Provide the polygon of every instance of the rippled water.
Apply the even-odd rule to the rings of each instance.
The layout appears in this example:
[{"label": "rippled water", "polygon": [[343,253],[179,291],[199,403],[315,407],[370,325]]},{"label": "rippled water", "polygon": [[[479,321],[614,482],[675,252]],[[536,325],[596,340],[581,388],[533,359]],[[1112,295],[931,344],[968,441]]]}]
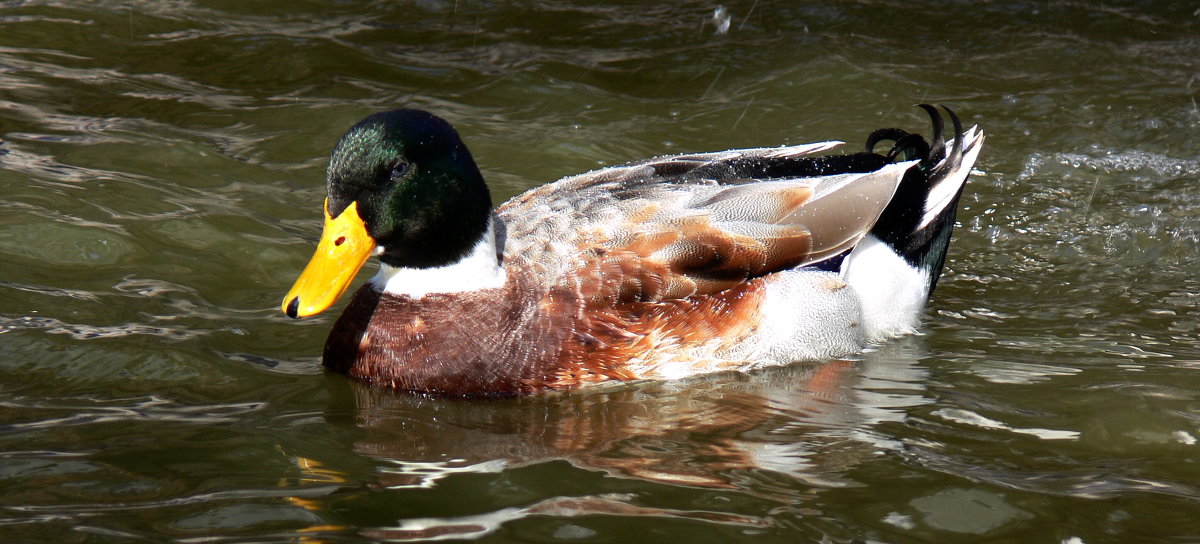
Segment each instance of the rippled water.
[{"label": "rippled water", "polygon": [[[755,1],[672,5],[442,2],[29,2],[0,2],[0,539],[6,542],[395,541],[460,537],[489,541],[674,542],[1195,542],[1200,538],[1200,149],[1200,11],[1182,2],[860,2],[841,5]],[[894,341],[855,360],[503,401],[432,400],[370,391],[320,369],[319,350],[334,315],[293,323],[276,308],[319,234],[325,156],[342,131],[367,113],[402,105],[432,109],[458,126],[489,179],[497,201],[563,175],[651,155],[835,139],[856,143],[882,125],[925,130],[916,102],[945,103],[989,132],[986,148],[964,198],[961,220],[923,335]]]}]

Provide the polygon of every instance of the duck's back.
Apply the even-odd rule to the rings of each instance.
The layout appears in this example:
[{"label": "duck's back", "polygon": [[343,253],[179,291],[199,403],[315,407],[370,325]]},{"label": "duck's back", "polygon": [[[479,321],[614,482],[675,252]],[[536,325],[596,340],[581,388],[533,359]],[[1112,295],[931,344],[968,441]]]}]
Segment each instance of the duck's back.
[{"label": "duck's back", "polygon": [[503,204],[496,212],[503,225],[503,254],[508,266],[536,276],[544,285],[577,290],[582,298],[622,302],[654,302],[720,292],[747,280],[782,270],[811,264],[848,251],[867,233],[893,195],[904,172],[912,163],[890,164],[885,157],[871,153],[817,157],[811,155],[832,148],[837,142],[666,157],[586,173],[533,189]]}]

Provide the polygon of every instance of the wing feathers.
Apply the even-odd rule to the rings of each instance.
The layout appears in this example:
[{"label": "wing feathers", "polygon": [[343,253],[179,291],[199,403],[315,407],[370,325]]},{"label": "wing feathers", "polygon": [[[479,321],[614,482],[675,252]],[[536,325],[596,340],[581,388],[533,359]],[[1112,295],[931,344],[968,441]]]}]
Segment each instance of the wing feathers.
[{"label": "wing feathers", "polygon": [[905,171],[914,165],[915,160],[886,166],[878,171],[866,174],[850,174],[825,178],[817,189],[817,195],[808,203],[791,214],[786,220],[790,223],[805,225],[812,234],[813,253],[809,262],[814,262],[837,255],[852,248],[868,232],[892,198]]},{"label": "wing feathers", "polygon": [[550,275],[544,283],[575,285],[586,298],[625,301],[660,301],[725,290],[745,280],[788,268],[812,263],[846,252],[866,234],[892,197],[901,177],[914,161],[872,167],[870,172],[816,175],[831,165],[844,164],[859,168],[879,158],[854,155],[812,158],[807,155],[832,148],[838,141],[814,144],[668,157],[571,177],[514,198],[497,211],[509,228],[504,255],[536,265],[529,268]]},{"label": "wing feathers", "polygon": [[772,182],[768,181],[730,187],[715,194],[696,207],[706,210],[714,221],[757,221],[767,223],[777,223],[789,214],[797,210],[813,197],[812,182]]}]

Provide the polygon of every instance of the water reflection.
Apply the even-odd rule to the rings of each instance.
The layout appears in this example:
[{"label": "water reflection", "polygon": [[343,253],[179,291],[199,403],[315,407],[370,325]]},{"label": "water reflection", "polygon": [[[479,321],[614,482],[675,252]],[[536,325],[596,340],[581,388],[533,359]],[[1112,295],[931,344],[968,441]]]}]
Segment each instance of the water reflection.
[{"label": "water reflection", "polygon": [[[354,423],[365,432],[353,445],[355,450],[380,462],[374,488],[393,490],[430,489],[479,474],[496,474],[565,461],[576,469],[646,483],[733,492],[778,505],[791,504],[817,489],[855,485],[847,469],[899,446],[899,440],[880,428],[880,423],[903,421],[908,408],[930,402],[923,389],[927,371],[920,366],[921,342],[918,338],[881,347],[857,360],[772,368],[750,374],[723,374],[679,382],[635,384],[569,394],[554,394],[501,401],[435,400],[354,385]],[[572,497],[553,497],[524,506],[504,508],[481,514],[411,519],[399,514],[394,526],[373,537],[395,539],[412,539],[451,534],[462,536],[487,533],[507,521],[533,515],[574,516],[588,514],[665,516],[753,526],[773,524],[766,516],[716,508],[700,510],[647,509],[634,500],[636,494],[604,493]]]}]

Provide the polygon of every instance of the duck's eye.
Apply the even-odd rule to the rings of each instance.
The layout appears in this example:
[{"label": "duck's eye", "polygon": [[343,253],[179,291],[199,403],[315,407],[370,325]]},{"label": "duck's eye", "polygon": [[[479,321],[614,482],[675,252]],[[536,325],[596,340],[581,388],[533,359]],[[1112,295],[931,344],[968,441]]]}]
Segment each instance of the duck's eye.
[{"label": "duck's eye", "polygon": [[401,181],[407,176],[411,169],[411,164],[406,161],[398,161],[391,167],[390,180],[394,182]]}]

